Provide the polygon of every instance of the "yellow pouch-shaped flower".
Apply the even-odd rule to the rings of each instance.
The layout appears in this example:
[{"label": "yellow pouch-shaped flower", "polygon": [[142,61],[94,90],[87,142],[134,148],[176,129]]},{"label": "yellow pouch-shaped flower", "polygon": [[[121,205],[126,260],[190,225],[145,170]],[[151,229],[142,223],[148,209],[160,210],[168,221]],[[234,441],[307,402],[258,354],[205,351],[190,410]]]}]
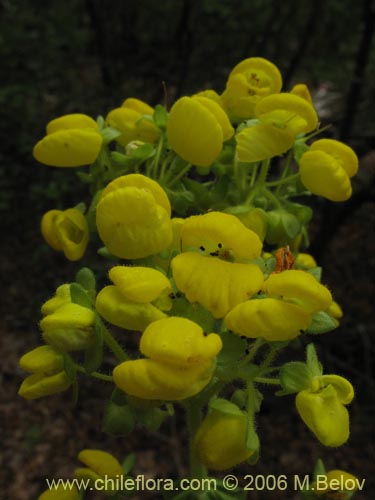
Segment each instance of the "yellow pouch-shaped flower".
[{"label": "yellow pouch-shaped flower", "polygon": [[140,343],[140,351],[146,356],[156,361],[183,367],[184,366],[189,367],[207,362],[215,357],[220,351],[222,347],[222,342],[220,336],[214,333],[208,335],[204,335],[202,328],[197,324],[192,321],[182,317],[170,317],[155,322],[149,325],[143,333]]},{"label": "yellow pouch-shaped flower", "polygon": [[80,495],[77,489],[73,484],[70,488],[66,487],[66,484],[61,484],[61,482],[58,486],[54,487],[43,492],[38,498],[38,500],[80,500]]},{"label": "yellow pouch-shaped flower", "polygon": [[84,327],[82,328],[65,328],[49,329],[45,331],[42,331],[42,336],[45,342],[60,351],[67,352],[85,350],[91,346],[95,340],[94,333],[94,329],[91,327]]},{"label": "yellow pouch-shaped flower", "polygon": [[72,261],[79,260],[83,255],[87,246],[89,238],[89,231],[87,222],[85,216],[77,209],[72,208],[64,211],[56,210],[52,210],[44,214],[41,223],[41,231],[45,240],[54,250],[63,251],[66,258]]},{"label": "yellow pouch-shaped flower", "polygon": [[192,396],[200,392],[210,382],[215,366],[215,362],[211,360],[195,365],[187,367],[158,362],[151,359],[140,359],[132,361],[126,361],[117,366],[113,372],[114,383],[122,390],[128,394],[144,399],[153,400],[181,400]]},{"label": "yellow pouch-shaped flower", "polygon": [[142,100],[135,98],[126,98],[123,102],[121,106],[125,108],[131,109],[138,112],[139,114],[152,116],[154,112],[154,109]]},{"label": "yellow pouch-shaped flower", "polygon": [[202,215],[189,217],[185,222],[181,230],[181,237],[182,251],[190,250],[193,247],[202,251],[205,255],[218,256],[228,260],[233,259],[254,259],[260,256],[262,247],[262,243],[258,235],[253,231],[249,229],[235,216],[225,213],[213,211]]},{"label": "yellow pouch-shaped flower", "polygon": [[358,158],[352,149],[348,146],[338,141],[330,139],[321,139],[313,143],[309,151],[303,154],[299,163],[299,169],[301,176],[301,180],[305,187],[313,193],[326,198],[332,201],[344,201],[350,198],[352,190],[350,178],[356,174],[358,169]]},{"label": "yellow pouch-shaped flower", "polygon": [[64,391],[69,388],[72,383],[64,371],[62,371],[51,375],[47,375],[43,373],[35,373],[27,377],[22,383],[18,392],[18,395],[28,400],[38,399],[38,398],[55,394]]},{"label": "yellow pouch-shaped flower", "polygon": [[171,293],[171,284],[167,277],[161,272],[152,268],[137,266],[138,267],[115,266],[109,270],[109,276],[111,280],[116,286],[120,293],[125,299],[133,302],[142,303],[152,302],[161,296]]},{"label": "yellow pouch-shaped flower", "polygon": [[281,341],[293,339],[299,335],[302,331],[307,329],[311,322],[311,316],[303,309],[293,304],[276,299],[270,298],[265,298],[261,299],[256,299],[244,302],[236,306],[229,312],[225,318],[225,324],[228,329],[239,335],[243,335],[250,338],[263,338],[269,341]]},{"label": "yellow pouch-shaped flower", "polygon": [[63,369],[64,363],[62,355],[51,346],[43,345],[32,350],[23,355],[20,359],[19,362],[20,367],[24,370],[31,373],[54,373],[59,372]]},{"label": "yellow pouch-shaped flower", "polygon": [[85,328],[93,325],[95,320],[95,314],[92,310],[75,303],[66,303],[61,306],[52,313],[44,317],[40,322],[40,327],[42,331],[67,328]]},{"label": "yellow pouch-shaped flower", "polygon": [[299,252],[295,260],[295,266],[299,268],[307,269],[311,269],[317,267],[317,263],[313,256],[309,254]]},{"label": "yellow pouch-shaped flower", "polygon": [[144,107],[137,104],[132,101],[129,108],[129,101],[126,100],[124,104],[127,102],[126,106],[116,108],[109,112],[106,118],[106,123],[111,127],[115,128],[121,132],[121,135],[115,139],[124,146],[133,141],[140,141],[150,143],[155,143],[159,135],[159,130],[153,122],[148,118],[143,115],[153,115],[153,110],[149,113],[148,104],[146,109],[147,113],[139,112]]},{"label": "yellow pouch-shaped flower", "polygon": [[175,257],[172,261],[172,267],[173,275],[177,288],[185,294],[190,303],[197,302],[205,307],[216,318],[222,318],[238,304],[245,301],[259,291],[263,282],[263,275],[258,266],[251,264],[230,263],[217,258],[207,257],[194,252],[185,252]]},{"label": "yellow pouch-shaped flower", "polygon": [[209,469],[220,471],[231,468],[246,460],[254,453],[246,448],[247,422],[247,417],[245,413],[241,415],[237,414],[222,413],[213,409],[204,419],[194,438],[193,449],[200,462]]},{"label": "yellow pouch-shaped flower", "polygon": [[340,306],[337,302],[333,301],[329,307],[326,311],[329,315],[336,319],[339,319],[343,317],[343,312]]},{"label": "yellow pouch-shaped flower", "polygon": [[317,438],[323,445],[333,447],[341,446],[349,439],[349,415],[347,410],[340,400],[335,389],[332,385],[329,385],[318,392],[312,392],[309,390],[304,390],[298,393],[296,397],[296,407],[302,419],[309,429],[314,433]]},{"label": "yellow pouch-shaped flower", "polygon": [[277,67],[269,61],[262,58],[257,57],[245,59],[235,66],[229,76],[225,90],[221,97],[225,108],[230,113],[240,118],[250,118],[254,117],[254,111],[256,103],[263,97],[271,94],[280,92],[282,85],[282,77]]},{"label": "yellow pouch-shaped flower", "polygon": [[291,148],[294,142],[294,137],[289,131],[278,128],[268,123],[260,123],[244,129],[236,135],[236,140],[237,146],[236,151],[239,162],[253,163],[281,155]]},{"label": "yellow pouch-shaped flower", "polygon": [[63,284],[58,287],[54,296],[50,299],[45,302],[41,307],[41,311],[44,316],[52,313],[59,307],[64,304],[71,302],[70,284]]},{"label": "yellow pouch-shaped flower", "polygon": [[60,167],[77,167],[91,164],[97,159],[102,145],[103,139],[99,132],[90,128],[73,128],[69,129],[62,129],[47,135],[34,146],[33,153],[34,158],[41,163],[49,166]]},{"label": "yellow pouch-shaped flower", "polygon": [[293,302],[311,314],[321,310],[325,311],[329,307],[332,302],[332,297],[330,291],[316,280],[312,275],[305,271],[301,270],[286,270],[279,273],[272,273],[264,283],[263,289],[270,297],[281,298],[285,301]]},{"label": "yellow pouch-shaped flower", "polygon": [[96,300],[96,308],[98,312],[105,320],[114,325],[128,330],[143,331],[148,325],[154,321],[164,318],[166,315],[156,307],[150,303],[141,303],[131,302],[125,299],[117,286],[107,286],[98,293]]},{"label": "yellow pouch-shaped flower", "polygon": [[96,220],[99,236],[112,254],[125,259],[137,259],[156,254],[168,247],[172,240],[172,227],[170,217],[170,205],[164,190],[155,182],[140,174],[131,174],[127,176],[120,177],[110,183],[103,192],[96,210]]},{"label": "yellow pouch-shaped flower", "polygon": [[[324,500],[349,500],[358,488],[358,478],[355,476],[345,471],[339,470],[330,470],[324,474],[325,476],[324,481],[320,478],[319,484],[315,481],[310,485],[310,489],[314,490],[314,493],[319,496],[324,496]],[[342,495],[342,493],[347,493],[347,495]]]},{"label": "yellow pouch-shaped flower", "polygon": [[79,452],[78,458],[81,462],[97,474],[102,477],[107,476],[111,478],[115,478],[119,476],[123,475],[124,472],[118,460],[114,456],[107,452],[101,450],[91,449],[86,449]]},{"label": "yellow pouch-shaped flower", "polygon": [[64,115],[53,120],[48,123],[46,129],[47,135],[63,130],[76,129],[88,129],[98,131],[98,126],[95,120],[89,116],[84,114],[79,113],[70,114]]},{"label": "yellow pouch-shaped flower", "polygon": [[313,101],[309,90],[306,84],[301,83],[299,84],[294,85],[289,94],[293,94],[298,96],[304,99],[311,104],[313,104]]},{"label": "yellow pouch-shaped flower", "polygon": [[173,150],[186,161],[195,165],[205,167],[210,166],[219,155],[221,151],[223,142],[231,137],[234,132],[228,118],[220,105],[213,100],[206,97],[198,96],[180,98],[171,108],[167,125],[167,134],[169,142]]}]

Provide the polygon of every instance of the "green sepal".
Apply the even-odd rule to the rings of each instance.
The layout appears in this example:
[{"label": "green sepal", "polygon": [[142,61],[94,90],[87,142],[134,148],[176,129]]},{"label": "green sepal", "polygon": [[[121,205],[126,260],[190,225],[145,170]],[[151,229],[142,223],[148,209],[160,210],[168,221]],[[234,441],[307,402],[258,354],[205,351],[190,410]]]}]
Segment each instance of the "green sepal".
[{"label": "green sepal", "polygon": [[318,267],[320,266],[313,268],[307,270],[308,273],[315,277],[315,279],[319,282],[321,282],[322,272],[322,267]]},{"label": "green sepal", "polygon": [[153,121],[158,128],[162,130],[165,130],[167,125],[168,119],[168,114],[166,109],[163,105],[157,104],[154,109],[153,117]]},{"label": "green sepal", "polygon": [[308,328],[305,333],[312,334],[323,334],[333,330],[339,326],[339,322],[334,318],[327,313],[323,311],[319,311],[312,316],[312,322]]},{"label": "green sepal", "polygon": [[120,260],[117,257],[110,253],[111,252],[107,249],[108,248],[104,246],[100,248],[99,248],[97,252],[99,255],[109,260],[116,261]]},{"label": "green sepal", "polygon": [[169,195],[173,208],[177,214],[181,215],[185,215],[195,200],[194,193],[185,189],[186,190],[174,191],[169,191]]},{"label": "green sepal", "polygon": [[86,209],[86,204],[83,202],[82,202],[78,203],[78,204],[74,206],[74,210],[75,209],[79,211],[83,214],[85,213]]},{"label": "green sepal", "polygon": [[269,275],[275,271],[276,267],[276,258],[274,257],[270,257],[264,261],[265,269],[265,274]]},{"label": "green sepal", "polygon": [[152,144],[148,143],[144,143],[138,147],[131,149],[129,153],[129,157],[144,161],[154,156],[155,152],[155,148]]},{"label": "green sepal", "polygon": [[106,127],[99,131],[100,132],[102,136],[103,140],[103,144],[106,145],[108,144],[120,136],[121,136],[121,132],[118,130],[114,128],[110,127]]},{"label": "green sepal", "polygon": [[321,364],[318,359],[314,344],[309,344],[307,347],[306,353],[307,365],[311,374],[312,377],[320,377],[323,373],[322,365]]},{"label": "green sepal", "polygon": [[260,455],[260,449],[256,449],[252,454],[246,461],[249,465],[254,465],[259,461]]},{"label": "green sepal", "polygon": [[244,408],[246,406],[247,398],[246,392],[242,389],[236,389],[231,398],[231,402],[232,402],[240,408]]},{"label": "green sepal", "polygon": [[325,475],[326,471],[323,461],[319,458],[316,463],[314,468],[313,475],[313,479],[316,480],[317,476],[320,475]]},{"label": "green sepal", "polygon": [[76,171],[75,173],[80,180],[81,181],[86,184],[91,184],[93,181],[93,177],[91,173],[84,172],[80,171]]},{"label": "green sepal", "polygon": [[99,201],[103,190],[99,189],[94,195],[92,199],[91,204],[86,215],[86,217],[88,224],[90,232],[96,232],[96,211],[97,205]]},{"label": "green sepal", "polygon": [[94,298],[96,293],[96,279],[94,273],[89,268],[85,267],[84,267],[77,272],[76,277],[76,281],[85,291],[89,293],[91,298]]},{"label": "green sepal", "polygon": [[212,399],[209,403],[209,407],[212,411],[214,410],[219,412],[223,414],[230,415],[241,416],[242,418],[244,414],[238,407],[238,406],[231,402],[225,399],[221,398],[215,398],[217,399]]},{"label": "green sepal", "polygon": [[293,155],[296,162],[299,163],[301,156],[310,149],[306,144],[306,139],[299,139],[295,141],[293,148]]},{"label": "green sepal", "polygon": [[124,154],[117,151],[111,151],[110,154],[110,158],[113,162],[119,166],[125,167],[129,167],[134,164],[134,158]]},{"label": "green sepal", "polygon": [[84,368],[87,373],[91,373],[99,368],[102,362],[103,354],[103,329],[102,324],[98,316],[95,320],[95,329],[94,327],[95,340],[92,346],[88,348],[85,352]]},{"label": "green sepal", "polygon": [[76,365],[72,359],[67,353],[63,353],[64,370],[69,379],[73,382],[76,380],[77,376],[77,370]]},{"label": "green sepal", "polygon": [[70,284],[70,291],[71,299],[72,303],[74,303],[89,309],[93,309],[92,299],[87,291],[78,283],[74,283],[76,282]]},{"label": "green sepal", "polygon": [[289,242],[295,238],[300,232],[302,227],[300,222],[295,215],[282,209],[274,210],[266,212],[267,222],[267,231],[265,239],[266,242],[272,245],[276,244],[280,246]]},{"label": "green sepal", "polygon": [[291,213],[296,216],[298,220],[302,225],[306,225],[307,224],[311,221],[313,214],[313,210],[308,206],[296,203],[287,203],[286,206],[287,210]]},{"label": "green sepal", "polygon": [[136,457],[135,453],[130,453],[130,454],[126,456],[122,463],[122,467],[125,475],[129,474],[133,468],[135,464]]},{"label": "green sepal", "polygon": [[279,373],[279,377],[281,385],[283,389],[275,393],[280,396],[297,393],[309,387],[312,377],[309,369],[306,363],[300,362],[289,362],[282,366]]},{"label": "green sepal", "polygon": [[260,445],[260,443],[258,435],[255,429],[254,415],[249,415],[248,419],[248,423],[246,437],[246,442],[245,440],[246,448],[250,451],[255,452],[259,451]]},{"label": "green sepal", "polygon": [[125,405],[118,405],[110,401],[107,406],[105,412],[102,425],[102,430],[110,435],[118,437],[125,436],[129,434],[133,431],[135,425],[135,421],[133,413],[129,406]]},{"label": "green sepal", "polygon": [[135,409],[135,415],[137,422],[143,425],[147,429],[153,431],[157,431],[160,427],[164,420],[167,414],[166,412],[157,407],[146,409],[145,410]]},{"label": "green sepal", "polygon": [[98,126],[99,131],[101,131],[105,126],[105,120],[103,116],[99,115],[98,116],[96,120],[96,122]]}]

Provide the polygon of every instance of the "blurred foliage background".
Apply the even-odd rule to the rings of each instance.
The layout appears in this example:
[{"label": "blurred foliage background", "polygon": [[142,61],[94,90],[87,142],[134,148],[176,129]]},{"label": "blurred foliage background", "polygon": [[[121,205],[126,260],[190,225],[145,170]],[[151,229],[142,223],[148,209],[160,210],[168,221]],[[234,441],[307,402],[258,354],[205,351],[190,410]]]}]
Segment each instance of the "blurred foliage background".
[{"label": "blurred foliage background", "polygon": [[40,304],[63,282],[72,279],[78,266],[67,262],[43,243],[39,231],[40,218],[45,211],[54,208],[68,208],[87,197],[86,188],[78,183],[74,170],[49,168],[35,163],[31,153],[33,145],[43,136],[46,122],[64,113],[81,112],[94,116],[103,115],[130,96],[145,100],[154,105],[163,102],[163,81],[166,85],[169,105],[179,96],[208,88],[223,91],[227,76],[233,66],[246,57],[259,56],[270,59],[279,67],[284,77],[284,90],[289,90],[295,83],[306,82],[310,88],[323,125],[332,123],[328,136],[346,141],[356,150],[361,160],[360,172],[354,182],[354,196],[345,204],[335,204],[321,200],[315,202],[316,214],[312,228],[312,251],[324,268],[324,277],[346,312],[340,331],[317,339],[327,371],[335,371],[351,378],[366,405],[373,407],[369,395],[373,394],[374,378],[373,338],[375,334],[372,305],[374,297],[373,277],[375,267],[374,226],[374,142],[375,132],[373,83],[375,79],[374,4],[373,0],[317,0],[313,2],[297,0],[125,0],[65,0],[61,2],[42,0],[0,0],[0,42],[1,64],[0,97],[0,214],[2,242],[0,270],[4,286],[1,304],[1,321],[6,332],[17,332],[17,342],[33,347],[38,339],[37,324]]}]

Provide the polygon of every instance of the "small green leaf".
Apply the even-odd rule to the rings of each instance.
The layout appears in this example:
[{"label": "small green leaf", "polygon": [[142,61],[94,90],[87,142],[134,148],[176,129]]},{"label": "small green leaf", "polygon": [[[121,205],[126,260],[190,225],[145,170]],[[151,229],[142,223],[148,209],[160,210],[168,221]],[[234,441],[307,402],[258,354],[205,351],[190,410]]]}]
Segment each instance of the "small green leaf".
[{"label": "small green leaf", "polygon": [[309,369],[310,373],[312,377],[318,377],[322,375],[323,373],[322,366],[318,359],[314,344],[309,344],[307,347],[307,365]]},{"label": "small green leaf", "polygon": [[76,281],[85,291],[89,292],[89,293],[91,297],[95,296],[96,288],[96,279],[94,274],[89,268],[85,267],[84,267],[77,272],[76,277]]},{"label": "small green leaf", "polygon": [[312,318],[312,322],[306,331],[306,333],[313,334],[321,334],[326,333],[333,330],[339,326],[339,322],[334,318],[327,313],[323,311],[318,311],[320,312],[315,313]]},{"label": "small green leaf", "polygon": [[153,120],[155,124],[159,129],[164,130],[166,129],[168,118],[168,114],[164,106],[163,106],[159,104],[155,106],[155,107],[153,115]]},{"label": "small green leaf", "polygon": [[149,143],[145,143],[131,150],[129,156],[138,160],[142,160],[142,161],[152,157],[155,153],[155,149],[153,145]]},{"label": "small green leaf", "polygon": [[211,410],[214,410],[224,414],[240,416],[242,417],[244,414],[235,404],[225,399],[221,398],[217,398],[210,401],[209,406]]},{"label": "small green leaf", "polygon": [[104,128],[100,131],[100,132],[102,136],[104,145],[108,144],[120,136],[121,136],[121,132],[118,130],[114,128],[108,127]]},{"label": "small green leaf", "polygon": [[91,297],[90,296],[86,290],[78,283],[71,283],[70,286],[70,290],[71,300],[72,302],[80,305],[87,308],[92,309],[93,306]]},{"label": "small green leaf", "polygon": [[122,463],[122,467],[125,475],[129,474],[133,468],[135,463],[136,457],[135,453],[130,453],[130,454],[126,456]]},{"label": "small green leaf", "polygon": [[284,365],[280,370],[279,376],[281,385],[283,390],[278,392],[277,395],[284,395],[297,393],[309,387],[311,379],[311,374],[308,367],[306,363],[300,362],[289,362]]},{"label": "small green leaf", "polygon": [[322,271],[322,267],[317,267],[306,270],[308,273],[315,277],[315,279],[319,282],[321,282]]}]

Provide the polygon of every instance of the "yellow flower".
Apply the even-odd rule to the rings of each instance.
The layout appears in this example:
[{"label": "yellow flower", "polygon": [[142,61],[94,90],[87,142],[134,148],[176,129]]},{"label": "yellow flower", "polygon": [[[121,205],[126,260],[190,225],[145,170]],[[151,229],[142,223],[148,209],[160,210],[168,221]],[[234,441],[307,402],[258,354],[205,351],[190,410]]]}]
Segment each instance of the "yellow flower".
[{"label": "yellow flower", "polygon": [[279,273],[272,273],[264,283],[263,289],[270,297],[279,298],[292,303],[296,304],[311,314],[328,308],[332,302],[332,296],[328,289],[317,281],[310,273],[300,270],[286,270]]},{"label": "yellow flower", "polygon": [[311,322],[311,316],[303,309],[295,305],[285,301],[272,298],[263,298],[247,301],[239,304],[230,311],[226,316],[224,321],[227,328],[235,333],[239,335],[243,335],[249,338],[263,338],[269,341],[281,341],[293,339],[309,326]]},{"label": "yellow flower", "polygon": [[314,380],[311,389],[306,389],[298,393],[296,397],[296,407],[303,421],[323,445],[333,447],[341,446],[349,439],[349,415],[345,405],[350,403],[354,395],[354,391],[350,383],[341,377],[330,375],[326,375],[314,385]]},{"label": "yellow flower", "polygon": [[41,307],[41,311],[44,316],[52,313],[59,307],[64,304],[71,302],[70,284],[63,284],[58,287],[54,296],[50,299],[45,302]]},{"label": "yellow flower", "polygon": [[264,210],[260,208],[249,207],[245,205],[239,205],[226,209],[226,212],[236,216],[242,223],[246,227],[254,232],[258,235],[260,240],[263,242],[267,231],[267,216]]},{"label": "yellow flower", "polygon": [[83,114],[70,114],[55,119],[48,123],[47,128],[47,135],[34,146],[33,153],[35,159],[44,164],[57,167],[76,167],[93,163],[99,154],[103,140],[96,123],[91,117]]},{"label": "yellow flower", "polygon": [[[345,471],[339,470],[330,470],[323,475],[319,476],[319,482],[314,481],[310,486],[310,489],[313,489],[316,495],[320,496],[324,496],[324,499],[329,500],[329,499],[336,500],[334,499],[349,500],[352,496],[352,495],[358,488],[358,478],[355,476]],[[344,495],[336,496],[340,493],[348,493],[348,495],[342,496]]]},{"label": "yellow flower", "polygon": [[64,211],[58,210],[52,210],[48,212],[42,217],[41,226],[41,231],[45,240],[54,250],[63,251],[66,258],[72,261],[79,260],[83,255],[87,246],[89,238],[89,231],[87,222],[85,217],[78,209],[71,208]]},{"label": "yellow flower", "polygon": [[106,121],[108,125],[119,130],[122,134],[116,140],[124,146],[133,141],[139,141],[153,143],[158,139],[159,133],[158,129],[151,119],[154,111],[149,105],[135,98],[128,98],[123,103],[121,107],[114,109],[107,114]]},{"label": "yellow flower", "polygon": [[311,104],[313,104],[312,98],[309,90],[306,84],[301,83],[299,84],[294,85],[289,94],[293,94],[303,98]]},{"label": "yellow flower", "polygon": [[[79,452],[78,459],[88,467],[82,468],[76,468],[74,475],[79,480],[90,480],[91,487],[95,488],[95,480],[100,480],[100,488],[105,485],[105,489],[100,489],[106,494],[112,495],[116,490],[115,486],[116,486],[115,480],[123,476],[124,472],[118,460],[111,454],[101,450],[91,449],[86,449]],[[113,479],[115,482],[108,481],[108,479]]]},{"label": "yellow flower", "polygon": [[313,193],[333,201],[344,201],[351,197],[352,189],[350,179],[357,173],[358,167],[358,159],[354,151],[348,146],[338,141],[331,139],[320,139],[311,145],[310,150],[303,154],[299,163],[299,169],[301,176],[301,180],[305,187]]},{"label": "yellow flower", "polygon": [[66,390],[72,383],[64,371],[64,361],[62,355],[52,347],[48,346],[40,346],[22,356],[19,362],[21,368],[31,373],[22,383],[18,392],[21,397],[30,400],[54,394]]},{"label": "yellow flower", "polygon": [[223,413],[213,409],[205,418],[199,428],[194,438],[193,449],[200,462],[209,469],[220,471],[231,468],[246,460],[254,453],[246,448],[247,422],[247,415],[239,410],[234,404],[227,402],[237,409],[238,413]]},{"label": "yellow flower", "polygon": [[47,345],[43,345],[32,350],[23,355],[20,359],[19,362],[20,367],[25,371],[32,373],[55,373],[62,370],[64,364],[62,354],[52,347]]},{"label": "yellow flower", "polygon": [[129,174],[118,178],[111,182],[104,190],[99,201],[96,212],[97,229],[100,237],[108,249],[113,255],[126,259],[138,259],[159,253],[172,242],[172,227],[170,217],[171,210],[169,201],[165,192],[158,183],[140,174]]},{"label": "yellow flower", "polygon": [[263,97],[272,94],[280,92],[282,85],[282,77],[277,67],[272,63],[265,59],[256,57],[245,59],[235,66],[229,76],[224,93],[222,95],[222,100],[228,112],[240,118],[250,118],[254,117],[254,111],[256,103]]},{"label": "yellow flower", "polygon": [[199,97],[205,97],[210,99],[217,103],[219,106],[223,108],[222,98],[221,97],[216,91],[212,89],[208,89],[208,90],[201,91],[193,95],[192,97],[198,96]]},{"label": "yellow flower", "polygon": [[164,274],[154,269],[143,267],[135,267],[115,266],[110,270],[109,275],[115,286],[108,286],[102,289],[99,293],[96,300],[96,308],[100,315],[112,324],[130,330],[143,331],[148,325],[154,321],[164,318],[165,314],[159,309],[169,310],[172,304],[169,295],[171,290],[171,286],[169,281]]},{"label": "yellow flower", "polygon": [[237,149],[237,154],[239,161],[252,163],[283,154],[293,145],[295,138],[297,134],[309,132],[315,129],[318,123],[318,118],[315,110],[311,103],[307,100],[295,94],[287,93],[271,94],[258,101],[255,107],[255,115],[259,119],[260,123],[254,125],[246,128],[236,135]]},{"label": "yellow flower", "polygon": [[295,260],[295,264],[297,268],[307,269],[311,269],[317,267],[317,263],[313,256],[307,253],[305,253],[299,252]]},{"label": "yellow flower", "polygon": [[250,260],[259,257],[262,249],[262,243],[258,235],[253,231],[249,229],[235,216],[225,213],[213,211],[203,215],[189,217],[185,222],[181,230],[181,239],[182,251],[185,251],[193,247],[202,251],[205,255],[218,256],[228,260],[232,259],[237,260],[246,259]]},{"label": "yellow flower", "polygon": [[191,97],[181,97],[171,108],[168,120],[167,129],[167,134],[169,142],[173,150],[182,158],[190,163],[203,167],[211,165],[221,152],[223,142],[229,139],[233,135],[234,131],[225,112],[213,99],[198,95]]},{"label": "yellow flower", "polygon": [[69,488],[64,484],[60,484],[57,486],[52,488],[45,491],[38,497],[38,500],[78,500],[81,498],[79,493],[76,487],[72,484]]},{"label": "yellow flower", "polygon": [[131,361],[126,361],[117,366],[113,372],[114,382],[120,389],[129,394],[143,399],[180,400],[194,395],[201,391],[210,381],[215,367],[215,358],[222,346],[220,337],[216,334],[204,336],[203,331],[198,325],[188,319],[177,317],[170,317],[155,322],[148,326],[142,336],[140,346],[141,352],[150,357]]},{"label": "yellow flower", "polygon": [[201,255],[195,252],[185,252],[175,257],[172,261],[172,267],[173,275],[177,288],[185,294],[190,303],[197,302],[204,306],[216,318],[222,318],[235,306],[251,297],[261,289],[263,282],[263,275],[259,267],[253,264],[247,264],[226,262],[220,259]]}]

